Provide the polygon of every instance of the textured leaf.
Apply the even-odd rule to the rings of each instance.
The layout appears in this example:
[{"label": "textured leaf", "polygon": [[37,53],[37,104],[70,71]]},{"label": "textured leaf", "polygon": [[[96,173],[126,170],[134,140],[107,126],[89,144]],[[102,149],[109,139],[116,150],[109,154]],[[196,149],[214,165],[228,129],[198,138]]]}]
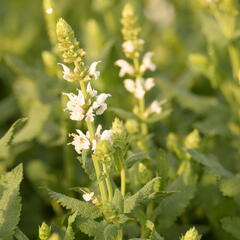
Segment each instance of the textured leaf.
[{"label": "textured leaf", "polygon": [[18,240],[29,240],[29,238],[17,227],[15,231],[14,237]]},{"label": "textured leaf", "polygon": [[0,235],[4,240],[10,239],[13,235],[17,225],[20,219],[21,205],[21,199],[19,195],[19,189],[23,176],[23,169],[22,164],[20,164],[14,169],[10,172],[5,174],[0,177]]},{"label": "textured leaf", "polygon": [[198,151],[193,149],[189,149],[188,151],[191,155],[194,160],[200,163],[206,167],[214,174],[217,176],[222,177],[231,177],[232,174],[226,169],[216,160],[212,157],[209,156],[207,157],[203,154],[199,152]]},{"label": "textured leaf", "polygon": [[17,120],[10,128],[7,132],[0,140],[0,159],[1,157],[5,158],[7,157],[9,153],[9,149],[12,142],[14,138],[17,133],[23,126],[27,119],[26,118],[22,118],[22,119]]},{"label": "textured leaf", "polygon": [[240,218],[238,217],[227,217],[221,220],[221,221],[223,229],[228,232],[232,234],[235,238],[240,239]]},{"label": "textured leaf", "polygon": [[103,240],[104,238],[104,229],[107,225],[106,223],[100,222],[95,221],[90,219],[78,217],[77,218],[75,222],[77,228],[90,237],[95,237],[96,240]]},{"label": "textured leaf", "polygon": [[112,107],[110,108],[109,109],[109,110],[114,112],[115,114],[124,119],[137,119],[137,117],[132,113],[125,110],[118,108]]},{"label": "textured leaf", "polygon": [[160,113],[161,114],[156,114],[146,119],[145,122],[150,123],[154,123],[159,121],[169,116],[172,111],[173,110],[166,110]]},{"label": "textured leaf", "polygon": [[225,179],[221,179],[219,182],[220,189],[222,192],[224,196],[232,197],[239,196],[240,196],[240,187],[239,185],[240,181],[240,177],[239,175],[237,176],[233,176],[235,177]]},{"label": "textured leaf", "polygon": [[179,217],[184,211],[190,202],[190,200],[194,197],[195,189],[195,185],[186,185],[180,177],[174,181],[168,188],[167,190],[170,191],[177,191],[177,192],[163,199],[157,208],[156,211],[158,215],[158,222],[161,229],[165,229],[169,227],[173,224],[177,217]]},{"label": "textured leaf", "polygon": [[135,209],[138,205],[143,203],[149,200],[154,197],[159,190],[160,184],[160,179],[158,176],[150,181],[142,188],[136,193],[133,195],[127,198],[124,202],[124,213],[129,213]]},{"label": "textured leaf", "polygon": [[136,163],[142,161],[144,158],[145,160],[147,156],[146,152],[141,152],[134,154],[131,156],[127,158],[126,162],[127,168],[133,167],[132,166]]},{"label": "textured leaf", "polygon": [[44,124],[47,119],[50,112],[50,107],[39,102],[34,102],[31,106],[31,108],[29,114],[29,120],[27,124],[24,127],[16,136],[14,140],[14,143],[18,143],[22,142],[29,141],[38,136],[41,132]]},{"label": "textured leaf", "polygon": [[94,205],[90,203],[86,202],[70,197],[67,196],[63,194],[55,192],[49,189],[47,189],[48,193],[52,199],[56,200],[59,204],[67,209],[78,213],[78,215],[79,215],[86,218],[94,219],[101,216],[101,213],[98,208]]},{"label": "textured leaf", "polygon": [[114,193],[113,202],[113,204],[115,208],[118,212],[118,213],[122,213],[123,212],[124,204],[124,200],[122,195],[118,188],[117,187]]},{"label": "textured leaf", "polygon": [[118,229],[119,229],[116,225],[110,224],[109,224],[105,227],[104,232],[104,240],[116,240],[118,235]]}]

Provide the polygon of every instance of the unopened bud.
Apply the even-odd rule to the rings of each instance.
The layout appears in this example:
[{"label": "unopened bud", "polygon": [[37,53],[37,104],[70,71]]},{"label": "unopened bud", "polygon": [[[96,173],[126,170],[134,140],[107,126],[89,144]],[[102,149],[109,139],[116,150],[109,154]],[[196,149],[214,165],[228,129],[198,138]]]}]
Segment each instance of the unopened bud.
[{"label": "unopened bud", "polygon": [[50,227],[45,223],[43,222],[41,226],[39,228],[39,236],[40,240],[48,240],[49,236],[50,238],[51,231],[51,227]]}]

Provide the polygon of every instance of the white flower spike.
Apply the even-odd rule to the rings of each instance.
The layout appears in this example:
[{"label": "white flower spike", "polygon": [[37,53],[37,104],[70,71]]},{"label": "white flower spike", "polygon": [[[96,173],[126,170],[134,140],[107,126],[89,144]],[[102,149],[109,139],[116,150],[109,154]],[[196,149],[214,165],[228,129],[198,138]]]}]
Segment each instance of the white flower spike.
[{"label": "white flower spike", "polygon": [[73,137],[73,141],[68,144],[74,145],[74,147],[77,153],[80,154],[81,154],[82,150],[86,150],[90,148],[90,142],[88,138],[81,130],[78,129],[76,130],[78,134],[74,133],[73,133],[69,135]]},{"label": "white flower spike", "polygon": [[90,66],[89,71],[89,75],[95,77],[93,78],[98,79],[100,75],[100,71],[96,71],[96,69],[97,65],[102,61],[95,61],[97,62],[93,62]]},{"label": "white flower spike", "polygon": [[122,77],[126,75],[127,74],[132,75],[134,74],[134,70],[133,66],[126,61],[122,59],[120,59],[116,61],[115,64],[116,65],[120,67],[120,69],[119,76]]},{"label": "white flower spike", "polygon": [[155,54],[152,52],[148,52],[144,55],[143,60],[143,61],[140,67],[140,71],[143,72],[145,72],[147,70],[154,71],[156,70],[156,66],[152,61],[152,56]]}]

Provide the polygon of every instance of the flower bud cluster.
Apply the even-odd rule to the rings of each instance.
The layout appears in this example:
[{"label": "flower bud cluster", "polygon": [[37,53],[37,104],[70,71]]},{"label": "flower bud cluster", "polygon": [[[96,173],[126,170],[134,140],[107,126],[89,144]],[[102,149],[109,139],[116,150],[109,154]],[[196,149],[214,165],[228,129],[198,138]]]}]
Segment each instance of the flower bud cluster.
[{"label": "flower bud cluster", "polygon": [[69,63],[81,63],[83,58],[85,55],[85,51],[79,47],[79,43],[75,37],[74,31],[73,31],[71,27],[65,20],[61,18],[58,22],[57,25],[56,31],[57,37],[59,42],[58,47],[62,55],[64,62]]},{"label": "flower bud cluster", "polygon": [[122,43],[123,50],[125,54],[128,58],[132,58],[139,57],[141,52],[144,41],[143,40],[139,38],[140,28],[136,26],[137,19],[134,15],[134,13],[132,5],[128,4],[126,4],[123,10],[122,15],[121,23],[123,24],[122,32],[124,40],[123,45]]},{"label": "flower bud cluster", "polygon": [[187,231],[185,235],[181,237],[181,240],[200,240],[201,238],[201,236],[198,232],[194,226],[192,229],[191,227],[191,229]]},{"label": "flower bud cluster", "polygon": [[42,240],[48,240],[50,236],[51,232],[51,227],[50,227],[45,223],[43,222],[41,226],[39,228],[39,239]]}]

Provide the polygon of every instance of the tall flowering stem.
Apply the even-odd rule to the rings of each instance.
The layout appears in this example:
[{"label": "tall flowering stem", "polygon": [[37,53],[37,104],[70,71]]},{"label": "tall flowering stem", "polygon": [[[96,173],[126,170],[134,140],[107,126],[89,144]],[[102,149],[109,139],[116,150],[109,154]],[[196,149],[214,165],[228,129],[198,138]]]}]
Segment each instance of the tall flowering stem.
[{"label": "tall flowering stem", "polygon": [[154,79],[150,77],[151,78],[143,78],[147,70],[154,71],[156,67],[152,60],[153,53],[151,52],[142,53],[144,42],[139,36],[140,30],[141,30],[137,25],[137,18],[135,17],[133,8],[131,4],[126,4],[122,12],[121,22],[123,26],[122,33],[124,41],[122,44],[123,51],[125,56],[131,61],[129,62],[123,59],[119,59],[114,64],[120,67],[119,77],[123,77],[127,75],[131,77],[124,80],[124,85],[127,90],[137,99],[137,104],[132,111],[138,116],[141,121],[141,131],[144,136],[148,133],[148,127],[146,123],[146,119],[153,114],[160,114],[162,110],[161,105],[163,104],[155,100],[150,106],[146,108],[145,99],[145,94],[152,89],[155,85]]},{"label": "tall flowering stem", "polygon": [[[78,154],[82,154],[87,151],[92,151],[92,156],[96,149],[97,142],[102,139],[100,134],[95,131],[94,120],[95,115],[101,115],[107,108],[105,101],[111,94],[102,93],[98,95],[96,90],[92,89],[90,81],[99,78],[100,72],[96,70],[97,64],[100,62],[95,62],[90,65],[90,67],[86,66],[84,62],[85,51],[80,46],[70,25],[65,20],[59,19],[56,30],[58,42],[58,47],[64,61],[72,66],[69,67],[61,63],[59,63],[63,70],[62,73],[65,80],[69,82],[73,82],[78,81],[80,84],[80,89],[77,95],[73,93],[64,93],[68,98],[66,110],[68,110],[70,114],[70,119],[74,121],[85,121],[88,130],[85,135],[81,130],[77,129],[75,133],[69,134],[73,137],[73,141],[70,144],[74,145],[75,149]],[[97,158],[93,157],[92,158],[98,182],[102,201],[105,202],[108,198],[106,186],[104,179],[102,177],[102,171],[103,167],[101,162]],[[110,132],[108,138],[105,136],[106,140],[110,140]]]}]

